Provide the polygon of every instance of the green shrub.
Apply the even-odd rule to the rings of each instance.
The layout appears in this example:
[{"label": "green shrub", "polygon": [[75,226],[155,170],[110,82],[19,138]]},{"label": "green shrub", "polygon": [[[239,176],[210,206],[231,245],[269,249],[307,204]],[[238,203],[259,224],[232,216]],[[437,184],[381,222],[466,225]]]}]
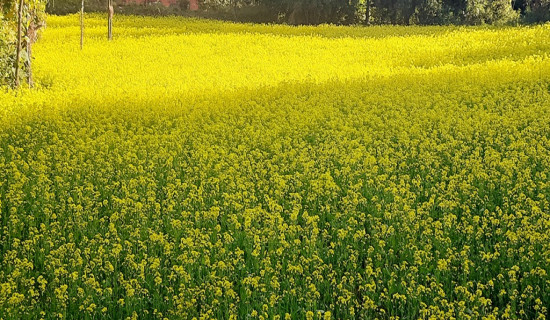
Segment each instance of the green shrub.
[{"label": "green shrub", "polygon": [[468,24],[497,24],[499,25],[506,24],[517,21],[519,17],[519,13],[514,10],[509,0],[468,0],[465,9],[465,22]]},{"label": "green shrub", "polygon": [[524,18],[526,22],[531,23],[543,22],[550,21],[550,0],[534,0],[532,4],[527,9]]},{"label": "green shrub", "polygon": [[13,78],[13,74],[14,72],[13,68],[14,64],[15,46],[15,40],[16,38],[12,24],[2,12],[0,12],[0,86],[9,84],[9,79]]},{"label": "green shrub", "polygon": [[[0,86],[9,85],[17,85],[15,64],[16,58],[17,35],[18,5],[15,0],[3,0],[0,6]],[[19,80],[27,79],[31,83],[30,71],[31,59],[30,54],[32,45],[37,39],[39,30],[45,26],[45,12],[46,0],[25,0],[22,8],[21,43],[21,48],[19,64]]]}]

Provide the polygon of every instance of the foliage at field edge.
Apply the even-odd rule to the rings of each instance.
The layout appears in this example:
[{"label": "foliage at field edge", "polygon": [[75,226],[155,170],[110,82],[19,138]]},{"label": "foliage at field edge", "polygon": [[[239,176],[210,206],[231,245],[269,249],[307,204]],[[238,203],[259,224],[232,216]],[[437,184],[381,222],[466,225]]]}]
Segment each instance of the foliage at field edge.
[{"label": "foliage at field edge", "polygon": [[85,50],[78,49],[78,17],[53,17],[36,50],[36,89],[0,95],[0,318],[5,319],[242,319],[547,319],[550,302],[550,98],[550,26],[510,28],[380,27],[375,28],[256,26],[171,18],[117,17],[114,42],[104,41],[104,16],[90,16]]},{"label": "foliage at field edge", "polygon": [[[244,0],[200,0],[200,11],[188,11],[189,0],[174,0],[172,6],[166,7],[157,1],[137,1],[117,0],[118,6],[116,11],[122,13],[158,15],[187,15],[246,22],[303,24],[320,24],[324,23],[347,24],[394,24],[411,25],[415,24],[426,25],[449,24],[477,24],[538,23],[550,20],[550,0],[440,0]],[[57,0],[48,2],[48,12],[54,14],[63,14],[79,12],[81,4],[81,0]],[[85,6],[90,12],[105,11],[107,0],[86,0]]]},{"label": "foliage at field edge", "polygon": [[3,0],[0,4],[0,90],[5,86],[12,86],[15,82],[16,74],[15,70],[19,67],[19,73],[22,79],[28,79],[30,72],[30,64],[32,59],[29,48],[37,39],[39,30],[45,25],[45,18],[46,0],[27,0],[23,1],[21,24],[21,31],[22,49],[20,57],[20,63],[17,68],[15,62],[17,59],[17,39],[18,21],[19,1],[13,0]]}]

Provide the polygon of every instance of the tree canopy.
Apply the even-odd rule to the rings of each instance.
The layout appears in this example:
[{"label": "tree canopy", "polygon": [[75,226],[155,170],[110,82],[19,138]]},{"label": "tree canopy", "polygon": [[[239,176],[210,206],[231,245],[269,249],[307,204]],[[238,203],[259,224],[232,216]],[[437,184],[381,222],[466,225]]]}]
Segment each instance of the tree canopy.
[{"label": "tree canopy", "polygon": [[[500,24],[518,21],[521,12],[520,8],[527,8],[531,11],[542,11],[550,9],[548,0],[523,1],[516,4],[509,0],[350,0],[260,0],[289,18],[290,23],[295,22],[300,24],[321,23],[340,23],[344,24],[364,22],[378,24],[401,24],[405,25],[416,24]],[[527,13],[524,9],[523,14]]]}]

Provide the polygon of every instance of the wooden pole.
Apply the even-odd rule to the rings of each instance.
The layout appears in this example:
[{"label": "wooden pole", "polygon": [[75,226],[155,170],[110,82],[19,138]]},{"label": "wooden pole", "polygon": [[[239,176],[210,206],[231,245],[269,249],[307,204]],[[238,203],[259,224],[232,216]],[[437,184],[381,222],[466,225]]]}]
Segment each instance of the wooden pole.
[{"label": "wooden pole", "polygon": [[365,2],[366,8],[365,25],[370,25],[371,11],[371,0],[366,0],[366,4]]},{"label": "wooden pole", "polygon": [[84,29],[84,0],[82,0],[81,2],[81,6],[80,23],[80,27],[81,31],[80,36],[80,48],[82,51],[83,47]]},{"label": "wooden pole", "polygon": [[[28,65],[28,84],[30,88],[34,87],[33,77],[32,66],[32,45],[35,40],[35,30],[31,30],[31,33],[27,35],[29,39],[27,43],[27,47]],[[31,23],[31,28],[33,27],[33,23]]]},{"label": "wooden pole", "polygon": [[112,0],[108,0],[108,40],[112,40],[112,20],[114,12],[114,9],[112,4]]},{"label": "wooden pole", "polygon": [[20,0],[19,3],[18,13],[17,34],[17,47],[16,51],[15,70],[15,87],[18,88],[20,84],[19,75],[19,68],[21,52],[21,42],[22,34],[21,36],[22,30],[22,16],[23,0]]}]

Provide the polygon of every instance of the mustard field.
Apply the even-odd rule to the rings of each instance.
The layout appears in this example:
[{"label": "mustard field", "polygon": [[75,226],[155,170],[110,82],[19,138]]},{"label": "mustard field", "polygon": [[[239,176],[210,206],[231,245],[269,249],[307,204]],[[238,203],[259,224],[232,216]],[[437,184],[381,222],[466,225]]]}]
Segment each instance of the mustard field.
[{"label": "mustard field", "polygon": [[105,15],[87,15],[83,51],[79,47],[79,17],[48,17],[48,26],[34,48],[35,89],[0,90],[0,319],[522,319],[549,319],[550,299],[550,24],[526,27],[298,27],[237,24],[179,18],[114,17],[114,41],[107,41]]}]

